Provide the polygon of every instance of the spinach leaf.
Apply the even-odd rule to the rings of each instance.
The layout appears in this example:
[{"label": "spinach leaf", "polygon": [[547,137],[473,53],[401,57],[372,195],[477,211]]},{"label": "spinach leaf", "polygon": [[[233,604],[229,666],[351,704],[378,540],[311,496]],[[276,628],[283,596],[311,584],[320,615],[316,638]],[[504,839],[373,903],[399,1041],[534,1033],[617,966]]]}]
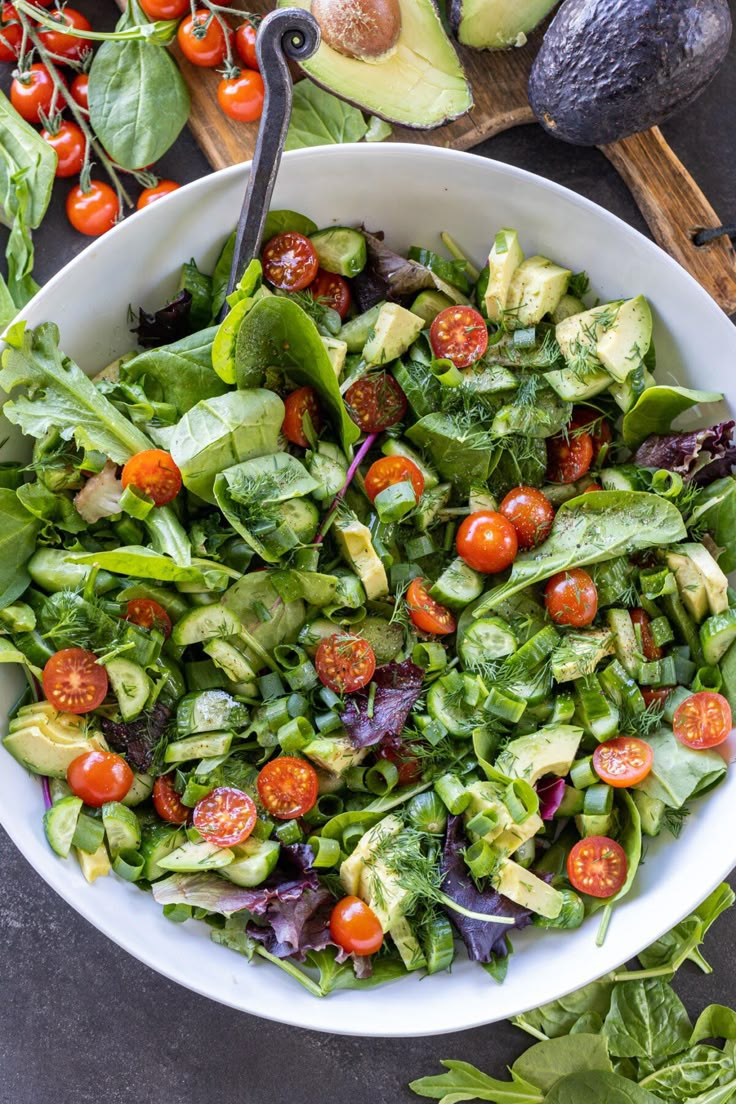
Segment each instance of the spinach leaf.
[{"label": "spinach leaf", "polygon": [[[103,42],[95,54],[89,73],[89,108],[91,125],[111,158],[121,167],[131,170],[140,169],[157,161],[173,144],[188,120],[190,105],[189,92],[179,68],[167,49],[150,41]],[[137,0],[129,0],[126,11],[117,25],[118,30],[148,22]]]},{"label": "spinach leaf", "polygon": [[598,1072],[585,1072],[573,1074],[558,1081],[545,1100],[545,1104],[662,1104],[661,1098],[640,1087],[634,1082],[616,1073]]},{"label": "spinach leaf", "polygon": [[359,142],[365,135],[369,126],[360,110],[319,87],[307,78],[295,84],[292,116],[285,144],[287,150],[330,144]]},{"label": "spinach leaf", "polygon": [[270,655],[279,643],[293,643],[306,618],[306,605],[300,598],[284,603],[273,583],[274,572],[268,570],[246,575],[227,590],[221,600],[222,604],[234,612],[240,619],[247,634],[254,638],[263,650]]},{"label": "spinach leaf", "polygon": [[670,430],[672,421],[681,413],[699,403],[715,403],[721,401],[724,396],[720,393],[688,389],[683,387],[655,385],[646,389],[639,398],[633,407],[623,418],[623,429],[624,443],[633,450],[646,438],[653,434],[664,434]]},{"label": "spinach leaf", "polygon": [[338,962],[333,950],[326,949],[319,951],[307,951],[305,964],[319,971],[318,984],[323,996],[337,990],[370,988],[401,977],[406,977],[406,969],[399,959],[387,956],[375,957],[371,964],[372,973],[368,976],[360,978],[356,976],[352,961]]},{"label": "spinach leaf", "polygon": [[18,309],[8,287],[4,277],[0,273],[0,333],[6,328],[15,316]]},{"label": "spinach leaf", "polygon": [[515,561],[509,580],[489,592],[474,611],[474,616],[479,617],[505,599],[534,583],[540,582],[565,569],[597,563],[650,547],[662,547],[685,538],[686,530],[680,513],[673,504],[656,495],[644,492],[604,491],[575,497],[559,507],[550,536],[537,548],[520,554]]},{"label": "spinach leaf", "polygon": [[268,242],[272,237],[280,233],[291,231],[297,232],[309,238],[318,228],[317,224],[310,218],[300,213],[289,210],[273,210],[268,213],[264,227],[263,238],[264,243]]},{"label": "spinach leaf", "polygon": [[468,1063],[455,1061],[444,1061],[440,1063],[450,1072],[444,1074],[419,1079],[410,1083],[410,1089],[419,1096],[440,1100],[441,1104],[459,1104],[464,1101],[489,1101],[493,1104],[542,1104],[546,1097],[538,1088],[512,1072],[512,1081],[501,1081],[487,1075]]},{"label": "spinach leaf", "polygon": [[317,327],[305,312],[293,301],[283,297],[270,296],[256,303],[244,319],[238,335],[236,354],[237,381],[240,388],[255,387],[262,383],[266,365],[280,368],[297,383],[314,387],[320,398],[340,437],[344,449],[348,451],[360,435],[360,430],[348,415],[333,367]]},{"label": "spinach leaf", "polygon": [[602,1035],[578,1033],[538,1043],[525,1052],[510,1069],[527,1081],[536,1085],[546,1094],[559,1079],[569,1074],[588,1070],[613,1071],[606,1038]]},{"label": "spinach leaf", "polygon": [[736,1011],[723,1005],[713,1004],[706,1007],[699,1017],[693,1029],[690,1044],[694,1045],[705,1039],[713,1039],[736,1040]]},{"label": "spinach leaf", "polygon": [[725,775],[727,767],[722,757],[714,750],[695,751],[688,748],[675,738],[670,728],[663,726],[657,731],[646,738],[654,752],[654,762],[652,770],[645,780],[635,787],[651,797],[661,799],[669,808],[680,809],[689,800],[713,788]]},{"label": "spinach leaf", "polygon": [[615,896],[609,899],[607,904],[612,905],[628,894],[633,883],[642,858],[642,838],[641,819],[638,808],[629,793],[625,790],[621,790],[619,795],[622,805],[620,812],[621,826],[617,839],[626,854],[627,862],[627,876],[624,884]]},{"label": "spinach leaf", "polygon": [[40,225],[48,207],[55,176],[57,157],[49,143],[42,139],[39,133],[17,113],[4,93],[0,90],[0,211],[4,220],[10,225],[16,213],[16,184],[18,174],[22,174],[29,188],[30,202],[25,214],[28,227],[34,229]]},{"label": "spinach leaf", "polygon": [[218,563],[195,559],[188,565],[178,564],[168,557],[143,546],[130,545],[111,550],[88,553],[69,553],[67,559],[74,563],[97,565],[114,574],[128,575],[136,578],[157,580],[163,582],[178,582],[199,584],[210,590],[224,590],[230,577],[239,574]]},{"label": "spinach leaf", "polygon": [[700,491],[697,503],[688,521],[689,528],[697,524],[698,530],[704,529],[708,531],[717,546],[722,549],[717,561],[724,573],[728,574],[736,569],[736,480],[731,476],[726,476],[717,480]]},{"label": "spinach leaf", "polygon": [[569,1034],[582,1016],[595,1015],[604,1020],[609,1012],[614,985],[614,975],[610,974],[558,1000],[549,1003],[515,1018],[512,1022],[518,1027],[539,1038],[557,1038]]},{"label": "spinach leaf", "polygon": [[475,485],[481,485],[486,482],[492,469],[493,453],[493,440],[479,422],[467,424],[447,413],[430,413],[411,426],[406,435],[411,442],[429,453],[434,464],[444,480],[452,482],[465,492]]},{"label": "spinach leaf", "polygon": [[88,524],[76,509],[71,499],[61,492],[52,492],[41,481],[22,485],[16,492],[19,500],[30,513],[44,523],[68,533],[78,533],[87,529]]},{"label": "spinach leaf", "polygon": [[30,513],[18,499],[14,491],[7,488],[0,488],[0,609],[12,604],[23,592],[31,581],[25,565],[35,550],[37,535],[41,527],[39,520]]},{"label": "spinach leaf", "polygon": [[211,325],[217,324],[221,310],[225,303],[227,289],[233,262],[236,231],[233,231],[224,243],[214,269],[212,277],[212,310]]},{"label": "spinach leaf", "polygon": [[610,1053],[618,1057],[653,1059],[679,1053],[689,1045],[692,1028],[684,1006],[672,988],[659,977],[629,982],[619,982],[613,991],[610,1009],[605,1021],[603,1030],[608,1039]]},{"label": "spinach leaf", "polygon": [[724,883],[711,893],[707,899],[690,915],[639,955],[639,959],[646,972],[657,972],[671,977],[687,959],[693,961],[706,973],[711,973],[711,968],[705,960],[698,949],[704,940],[710,927],[720,915],[734,904],[736,896],[728,884]]},{"label": "spinach leaf", "polygon": [[172,344],[143,352],[121,365],[120,376],[123,381],[132,383],[140,382],[150,400],[171,403],[175,408],[178,416],[182,416],[198,402],[224,394],[229,388],[212,369],[212,347],[217,328],[212,327],[182,339]]},{"label": "spinach leaf", "polygon": [[732,1059],[717,1048],[700,1044],[657,1064],[653,1070],[639,1080],[638,1084],[668,1101],[677,1102],[692,1100],[705,1091],[729,1085],[736,1087],[736,1073]]}]

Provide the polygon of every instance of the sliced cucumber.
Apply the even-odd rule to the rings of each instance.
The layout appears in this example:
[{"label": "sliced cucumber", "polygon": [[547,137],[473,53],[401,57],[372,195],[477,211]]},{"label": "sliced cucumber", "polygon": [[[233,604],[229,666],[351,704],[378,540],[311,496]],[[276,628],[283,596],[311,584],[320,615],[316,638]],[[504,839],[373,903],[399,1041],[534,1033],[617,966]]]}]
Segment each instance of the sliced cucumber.
[{"label": "sliced cucumber", "polygon": [[290,499],[280,504],[279,509],[282,525],[287,525],[300,544],[310,544],[315,537],[319,524],[319,513],[315,504],[306,497]]},{"label": "sliced cucumber", "polygon": [[424,949],[427,973],[431,974],[449,969],[454,959],[455,952],[453,931],[450,921],[443,915],[436,913],[425,927],[424,942]]},{"label": "sliced cucumber", "polygon": [[248,707],[234,699],[227,691],[220,689],[210,689],[186,694],[178,703],[176,717],[177,734],[182,737],[198,733],[206,733],[226,729],[236,729],[245,727],[249,723],[250,713]]},{"label": "sliced cucumber", "polygon": [[151,882],[163,876],[166,872],[159,864],[161,860],[179,848],[186,840],[186,834],[184,828],[158,823],[143,829],[143,838],[139,849],[144,859],[143,877],[147,881]]},{"label": "sliced cucumber", "polygon": [[636,469],[632,467],[623,466],[615,468],[605,468],[600,471],[599,478],[603,489],[610,490],[637,491],[641,489],[641,484],[637,474]]},{"label": "sliced cucumber", "polygon": [[403,441],[395,438],[386,438],[381,447],[382,453],[386,456],[399,456],[409,460],[418,468],[424,479],[424,491],[436,488],[439,484],[439,478],[437,474],[427,463],[418,452]]},{"label": "sliced cucumber", "polygon": [[411,305],[410,310],[415,314],[421,317],[430,325],[441,311],[453,305],[453,301],[441,292],[437,290],[426,290],[419,293]]},{"label": "sliced cucumber", "polygon": [[144,670],[136,663],[121,655],[108,661],[105,666],[110,683],[118,701],[121,715],[124,721],[132,720],[142,712],[148,701],[152,688],[151,680]]},{"label": "sliced cucumber", "polygon": [[451,484],[443,483],[428,491],[423,494],[417,507],[415,518],[416,529],[420,532],[427,532],[435,522],[439,513],[447,504],[450,498],[452,489]]},{"label": "sliced cucumber", "polygon": [[[445,679],[441,678],[432,684],[427,696],[427,707],[429,714],[443,725],[450,734],[457,736],[468,736],[473,726],[473,716],[474,710],[467,700],[448,688]],[[461,678],[466,681],[467,688],[471,694],[478,683],[477,679],[464,674]]]},{"label": "sliced cucumber", "polygon": [[342,327],[339,333],[339,338],[347,344],[347,350],[349,354],[357,354],[361,353],[372,332],[384,304],[383,300],[367,311],[346,322]]},{"label": "sliced cucumber", "polygon": [[490,617],[475,620],[465,632],[459,647],[460,659],[465,667],[474,667],[483,662],[492,661],[509,655],[516,651],[518,642],[508,623],[500,617]]},{"label": "sliced cucumber", "polygon": [[175,850],[159,859],[158,865],[164,870],[176,872],[194,872],[205,870],[219,869],[226,866],[234,860],[234,852],[229,848],[223,848],[204,840],[194,842],[189,840]]},{"label": "sliced cucumber", "polygon": [[713,666],[717,665],[736,638],[736,609],[730,608],[724,612],[716,614],[708,618],[700,627],[700,640],[706,664]]},{"label": "sliced cucumber", "polygon": [[170,743],[166,748],[164,758],[166,763],[178,763],[197,758],[209,758],[229,753],[234,733],[230,731],[222,731],[190,736]]},{"label": "sliced cucumber", "polygon": [[277,863],[280,851],[280,845],[277,841],[250,839],[234,848],[234,858],[223,871],[223,876],[235,884],[245,887],[252,887],[260,885],[273,871]]},{"label": "sliced cucumber", "polygon": [[[404,630],[398,622],[390,622],[383,618],[376,616],[368,616],[356,626],[355,631],[372,646],[378,666],[391,662],[402,649],[404,642]],[[333,635],[336,627],[332,625]]]},{"label": "sliced cucumber", "polygon": [[365,236],[355,229],[344,227],[334,227],[318,231],[309,236],[318,258],[320,267],[329,272],[338,274],[344,277],[354,277],[364,269],[367,262],[367,248]]},{"label": "sliced cucumber", "polygon": [[211,658],[216,667],[220,668],[231,682],[238,683],[244,683],[256,687],[256,673],[247,657],[238,645],[236,638],[232,638],[228,640],[218,638],[210,640],[202,648]]},{"label": "sliced cucumber", "polygon": [[43,820],[44,828],[47,839],[53,851],[62,858],[66,858],[69,854],[76,831],[79,817],[83,804],[82,799],[73,795],[68,795],[61,798],[50,808],[45,812]]},{"label": "sliced cucumber", "polygon": [[238,634],[242,628],[241,620],[228,608],[219,604],[197,607],[183,616],[174,626],[171,639],[177,646],[185,646],[215,639],[219,639]]},{"label": "sliced cucumber", "polygon": [[471,568],[458,556],[448,566],[430,589],[429,594],[438,602],[453,609],[462,609],[480,597],[485,585],[485,577]]},{"label": "sliced cucumber", "polygon": [[113,858],[123,851],[137,851],[141,843],[141,827],[137,816],[132,810],[119,802],[109,802],[102,806],[102,820],[105,831],[110,852]]},{"label": "sliced cucumber", "polygon": [[139,805],[151,795],[155,781],[153,776],[149,774],[141,772],[136,772],[132,786],[121,802],[126,806],[131,807]]}]

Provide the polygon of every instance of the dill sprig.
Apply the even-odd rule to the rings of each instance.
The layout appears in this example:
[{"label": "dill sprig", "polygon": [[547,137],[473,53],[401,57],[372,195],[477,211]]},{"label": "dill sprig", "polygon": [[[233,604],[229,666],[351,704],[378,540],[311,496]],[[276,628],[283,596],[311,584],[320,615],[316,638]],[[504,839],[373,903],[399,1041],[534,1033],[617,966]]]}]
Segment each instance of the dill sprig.
[{"label": "dill sprig", "polygon": [[690,810],[688,806],[684,806],[679,809],[669,808],[665,811],[664,820],[664,825],[674,838],[679,838],[683,829],[685,820],[690,814]]},{"label": "dill sprig", "polygon": [[637,736],[644,740],[656,733],[662,724],[663,709],[661,703],[653,702],[642,712],[635,713],[625,702],[620,708],[620,727],[621,731]]}]

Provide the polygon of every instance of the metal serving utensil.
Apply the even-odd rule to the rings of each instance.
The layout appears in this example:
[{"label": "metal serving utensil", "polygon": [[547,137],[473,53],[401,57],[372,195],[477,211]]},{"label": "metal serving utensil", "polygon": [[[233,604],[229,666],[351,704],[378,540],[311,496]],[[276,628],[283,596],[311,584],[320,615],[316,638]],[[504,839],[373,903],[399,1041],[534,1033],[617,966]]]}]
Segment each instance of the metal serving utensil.
[{"label": "metal serving utensil", "polygon": [[[287,60],[302,61],[312,56],[320,45],[320,28],[313,16],[305,9],[288,8],[277,10],[266,16],[260,26],[256,42],[256,51],[265,87],[264,109],[260,123],[256,147],[236,234],[232,267],[228,287],[228,295],[232,292],[250,261],[257,257],[284,147],[292,111],[293,86]],[[223,315],[230,309],[225,303]]]}]

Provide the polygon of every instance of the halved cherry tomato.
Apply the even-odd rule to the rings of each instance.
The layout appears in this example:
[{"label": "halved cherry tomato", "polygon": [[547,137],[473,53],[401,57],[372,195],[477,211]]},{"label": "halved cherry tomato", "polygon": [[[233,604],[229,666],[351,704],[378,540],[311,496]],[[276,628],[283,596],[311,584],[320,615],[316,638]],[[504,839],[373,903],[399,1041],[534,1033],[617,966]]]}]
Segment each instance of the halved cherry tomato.
[{"label": "halved cherry tomato", "polygon": [[185,15],[191,9],[190,0],[141,0],[141,6],[150,20],[169,20],[178,19]]},{"label": "halved cherry tomato", "polygon": [[268,282],[279,289],[291,292],[305,289],[311,285],[317,276],[319,264],[316,252],[309,238],[297,232],[287,231],[276,235],[268,241],[262,252],[263,272]]},{"label": "halved cherry tomato", "polygon": [[647,777],[653,766],[654,754],[650,745],[641,739],[631,736],[619,736],[599,744],[593,754],[593,767],[602,781],[615,788],[624,788],[637,785]]},{"label": "halved cherry tomato", "polygon": [[674,686],[667,686],[658,688],[648,687],[641,687],[640,690],[646,706],[649,707],[654,704],[663,706],[669,696],[675,688]]},{"label": "halved cherry tomato", "polygon": [[575,406],[573,410],[573,416],[568,428],[569,431],[578,431],[583,428],[591,438],[593,449],[593,463],[597,461],[602,449],[612,441],[612,432],[610,422],[601,416],[600,412],[594,408],[586,406]]},{"label": "halved cherry tomato", "polygon": [[458,530],[456,538],[456,547],[458,555],[474,570],[487,574],[493,574],[504,570],[514,562],[518,551],[518,539],[515,527],[504,515],[495,511],[483,510],[471,514],[463,520]]},{"label": "halved cherry tomato", "polygon": [[70,87],[70,94],[75,102],[87,112],[89,108],[89,76],[83,72],[74,77]]},{"label": "halved cherry tomato", "polygon": [[259,70],[256,48],[257,29],[250,21],[246,21],[239,25],[236,31],[236,47],[239,55],[244,64],[251,69],[255,70]]},{"label": "halved cherry tomato", "polygon": [[190,15],[180,23],[177,32],[177,42],[186,59],[195,66],[204,67],[214,67],[221,64],[227,56],[227,44],[224,30],[220,22],[208,9],[198,9],[194,16]]},{"label": "halved cherry tomato", "polygon": [[638,625],[640,630],[642,649],[645,660],[650,661],[661,659],[663,655],[663,649],[655,643],[650,627],[651,619],[644,609],[636,608],[630,611],[631,619],[634,625]]},{"label": "halved cherry tomato", "polygon": [[3,3],[0,15],[0,62],[14,62],[18,56],[18,50],[21,44],[23,35],[22,28],[18,20],[16,9],[9,3]]},{"label": "halved cherry tomato", "polygon": [[338,632],[323,640],[318,647],[314,662],[319,678],[324,685],[336,693],[351,693],[367,685],[373,676],[376,665],[375,655],[370,644],[360,636],[343,632]]},{"label": "halved cherry tomato", "polygon": [[317,799],[319,782],[315,769],[307,760],[282,755],[266,763],[258,775],[257,786],[259,797],[267,812],[278,819],[288,820],[304,816],[312,809]]},{"label": "halved cherry tomato", "polygon": [[313,297],[337,312],[341,319],[345,318],[350,308],[351,302],[351,294],[349,284],[342,276],[319,269],[317,276],[311,287]]},{"label": "halved cherry tomato", "polygon": [[181,802],[180,798],[174,787],[174,771],[168,774],[159,776],[155,781],[152,794],[154,807],[159,817],[166,822],[174,824],[183,824],[187,822],[192,810]]},{"label": "halved cherry tomato", "polygon": [[54,97],[54,84],[52,76],[46,66],[41,63],[33,63],[27,72],[20,76],[13,78],[10,90],[10,98],[13,106],[26,121],[33,123],[39,123],[41,112],[47,116],[51,114],[51,108]]},{"label": "halved cherry tomato", "polygon": [[136,206],[138,210],[141,210],[158,200],[180,188],[180,185],[174,181],[168,180],[161,180],[158,184],[144,189],[139,196]]},{"label": "halved cherry tomato", "polygon": [[78,184],[68,194],[66,202],[66,211],[69,222],[77,231],[88,236],[99,236],[112,229],[118,218],[120,211],[119,199],[111,186],[101,181],[91,180],[86,191]]},{"label": "halved cherry tomato", "polygon": [[420,631],[437,635],[444,635],[454,632],[456,627],[456,619],[450,610],[438,603],[429,595],[422,578],[415,578],[410,582],[406,595],[406,602],[409,615],[413,623]]},{"label": "halved cherry tomato", "polygon": [[414,462],[407,458],[398,455],[383,457],[372,464],[367,473],[365,480],[365,493],[373,503],[378,494],[389,487],[404,482],[411,482],[417,502],[423,493],[425,481],[421,471]]},{"label": "halved cherry tomato", "polygon": [[171,635],[172,627],[171,619],[163,607],[157,602],[151,599],[137,598],[127,601],[125,620],[134,623],[143,628],[150,630],[158,630],[166,639]]},{"label": "halved cherry tomato", "polygon": [[380,432],[401,421],[407,409],[408,403],[403,390],[394,378],[386,372],[376,372],[359,378],[346,392],[344,398],[351,419],[366,433],[375,433]]},{"label": "halved cherry tomato", "polygon": [[257,812],[255,804],[249,795],[234,787],[217,787],[198,802],[194,809],[192,820],[193,825],[204,839],[220,847],[235,846],[243,842],[250,836],[257,821]]},{"label": "halved cherry tomato", "polygon": [[398,785],[407,786],[418,782],[422,774],[422,762],[420,758],[411,754],[410,746],[400,739],[394,741],[385,742],[375,749],[376,759],[385,760],[394,764],[398,771]]},{"label": "halved cherry tomato", "polygon": [[303,448],[309,447],[309,441],[304,431],[304,418],[308,413],[316,434],[320,431],[322,424],[321,410],[317,393],[313,387],[304,386],[290,393],[284,400],[285,415],[282,427],[282,432],[290,442]]},{"label": "halved cherry tomato", "polygon": [[678,740],[691,749],[700,750],[711,748],[722,744],[729,736],[733,727],[731,710],[728,700],[721,694],[708,691],[702,691],[692,695],[683,701],[676,709],[673,720],[673,731]]},{"label": "halved cherry tomato", "polygon": [[59,24],[59,30],[43,28],[39,31],[39,38],[50,53],[73,61],[81,59],[90,48],[92,44],[91,40],[66,34],[63,30],[64,26],[71,27],[79,31],[87,31],[92,29],[91,23],[81,12],[69,7],[65,7],[61,10],[56,10],[50,14],[50,18]]},{"label": "halved cherry tomato", "polygon": [[459,368],[465,368],[478,361],[485,354],[488,344],[488,330],[482,315],[472,307],[464,306],[451,306],[439,312],[430,326],[430,344],[435,357],[449,359]]},{"label": "halved cherry tomato", "polygon": [[557,624],[576,627],[583,627],[591,624],[597,614],[598,600],[597,588],[591,577],[582,569],[576,568],[553,575],[546,584],[544,594],[546,608],[552,619]]},{"label": "halved cherry tomato", "polygon": [[74,121],[64,120],[60,124],[55,134],[45,129],[41,131],[41,136],[55,151],[57,155],[56,178],[66,178],[78,175],[81,171],[84,164],[86,145],[86,139],[82,130]]},{"label": "halved cherry tomato", "polygon": [[123,488],[132,485],[154,500],[155,506],[163,506],[172,501],[180,491],[182,484],[181,472],[169,453],[159,449],[152,449],[139,452],[125,463],[122,473]]},{"label": "halved cherry tomato", "polygon": [[553,482],[568,484],[575,482],[588,472],[593,460],[593,444],[591,436],[585,432],[571,433],[567,436],[561,435],[547,439],[547,478]]},{"label": "halved cherry tomato", "polygon": [[578,891],[597,898],[611,898],[624,886],[628,871],[628,862],[623,848],[614,840],[601,836],[592,836],[581,840],[572,847],[567,860],[567,872],[571,885]]},{"label": "halved cherry tomato", "polygon": [[383,943],[383,931],[379,920],[371,908],[358,897],[350,896],[342,899],[334,906],[330,919],[330,933],[333,941],[345,951],[361,956],[371,955],[379,951]]},{"label": "halved cherry tomato", "polygon": [[89,751],[72,760],[67,770],[67,781],[74,794],[82,799],[85,804],[94,807],[100,807],[110,801],[121,801],[128,793],[134,781],[134,773],[122,757],[114,753],[105,751]]},{"label": "halved cherry tomato", "polygon": [[555,511],[551,502],[540,490],[525,486],[518,486],[508,493],[499,506],[499,511],[513,526],[516,532],[519,547],[524,550],[531,549],[545,540],[550,532],[554,521]]},{"label": "halved cherry tomato", "polygon": [[99,707],[105,699],[108,689],[108,677],[104,666],[98,663],[95,654],[82,648],[73,647],[60,650],[50,657],[43,670],[42,683],[45,697],[60,711],[76,714],[85,714]]},{"label": "halved cherry tomato", "polygon": [[598,482],[593,482],[588,486],[584,489],[583,494],[588,493],[602,491],[603,487]]},{"label": "halved cherry tomato", "polygon": [[218,86],[217,97],[220,108],[229,118],[242,122],[255,122],[262,116],[265,93],[264,81],[259,72],[247,69],[239,72],[239,76],[223,77]]}]

